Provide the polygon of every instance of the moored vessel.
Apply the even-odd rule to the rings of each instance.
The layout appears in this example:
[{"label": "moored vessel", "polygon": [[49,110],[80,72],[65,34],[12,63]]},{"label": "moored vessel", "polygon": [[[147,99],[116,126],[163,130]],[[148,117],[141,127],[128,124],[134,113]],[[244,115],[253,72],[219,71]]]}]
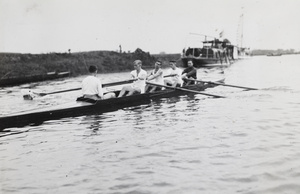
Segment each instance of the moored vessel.
[{"label": "moored vessel", "polygon": [[202,67],[216,65],[223,65],[230,64],[233,60],[237,59],[237,47],[233,46],[228,39],[221,40],[214,38],[211,40],[207,40],[207,36],[205,36],[205,40],[200,42],[201,44],[197,47],[192,47],[184,48],[182,52],[181,59],[183,63],[184,66],[187,66],[187,61],[192,60],[195,67]]}]

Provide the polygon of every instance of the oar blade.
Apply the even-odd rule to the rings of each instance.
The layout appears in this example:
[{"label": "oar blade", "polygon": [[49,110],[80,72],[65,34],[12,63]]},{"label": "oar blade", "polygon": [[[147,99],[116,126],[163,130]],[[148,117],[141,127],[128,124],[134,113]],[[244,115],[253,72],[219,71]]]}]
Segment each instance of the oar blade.
[{"label": "oar blade", "polygon": [[24,100],[34,100],[32,99],[36,97],[36,94],[29,89],[22,89],[21,92]]}]

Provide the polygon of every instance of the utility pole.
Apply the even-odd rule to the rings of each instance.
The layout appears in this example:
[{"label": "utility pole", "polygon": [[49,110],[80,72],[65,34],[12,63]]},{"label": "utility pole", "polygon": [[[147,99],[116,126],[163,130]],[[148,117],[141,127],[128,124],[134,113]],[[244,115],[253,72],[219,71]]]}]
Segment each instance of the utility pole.
[{"label": "utility pole", "polygon": [[120,51],[121,54],[122,52],[122,47],[123,46],[119,45]]}]

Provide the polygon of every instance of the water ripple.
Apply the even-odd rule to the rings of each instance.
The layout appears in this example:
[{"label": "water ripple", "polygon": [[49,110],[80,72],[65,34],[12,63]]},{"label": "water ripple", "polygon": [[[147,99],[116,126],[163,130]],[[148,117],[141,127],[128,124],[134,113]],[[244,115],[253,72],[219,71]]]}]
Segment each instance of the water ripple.
[{"label": "water ripple", "polygon": [[[294,61],[287,56],[282,61],[291,68],[286,68],[267,57],[254,58],[247,62],[242,60],[223,70],[226,83],[265,89],[253,91],[246,91],[236,88],[220,86],[204,91],[208,93],[224,95],[226,99],[217,99],[199,95],[191,95],[155,100],[148,104],[105,113],[48,121],[38,126],[31,126],[20,128],[13,128],[1,133],[0,152],[1,192],[6,193],[137,193],[237,193],[245,194],[288,193],[300,193],[299,181],[300,175],[299,160],[300,156],[299,105],[299,76],[300,66],[298,65],[299,57]],[[28,101],[20,99],[20,89],[27,86],[7,88],[10,93],[1,90],[5,95],[0,98],[1,113],[14,112],[18,110],[67,102],[76,98],[79,93],[73,93]],[[71,88],[80,83],[83,77],[69,79],[65,82],[53,82],[34,85],[35,89],[49,91],[56,89]],[[209,69],[209,75],[204,73],[207,69],[198,69],[201,78],[209,80],[213,77],[220,77],[220,69]],[[104,83],[112,81],[117,75],[105,74],[101,76]],[[118,78],[127,78],[129,72],[117,74]]]}]

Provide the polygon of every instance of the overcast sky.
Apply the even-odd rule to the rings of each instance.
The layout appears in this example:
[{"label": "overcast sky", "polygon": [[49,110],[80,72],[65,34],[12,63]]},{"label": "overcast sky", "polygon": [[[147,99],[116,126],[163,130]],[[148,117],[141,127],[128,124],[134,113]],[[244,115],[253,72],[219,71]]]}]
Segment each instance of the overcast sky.
[{"label": "overcast sky", "polygon": [[254,49],[293,49],[300,50],[300,0],[0,0],[0,52],[42,53],[53,52],[67,52],[70,48],[71,52],[101,50],[117,50],[121,44],[124,51],[133,51],[138,47],[153,54],[161,52],[172,53],[180,53],[185,46],[198,43],[205,37],[196,34],[202,34],[219,38],[219,32],[224,31],[223,38],[229,39],[233,45],[242,44],[238,40],[239,32],[243,32],[242,46]]}]

